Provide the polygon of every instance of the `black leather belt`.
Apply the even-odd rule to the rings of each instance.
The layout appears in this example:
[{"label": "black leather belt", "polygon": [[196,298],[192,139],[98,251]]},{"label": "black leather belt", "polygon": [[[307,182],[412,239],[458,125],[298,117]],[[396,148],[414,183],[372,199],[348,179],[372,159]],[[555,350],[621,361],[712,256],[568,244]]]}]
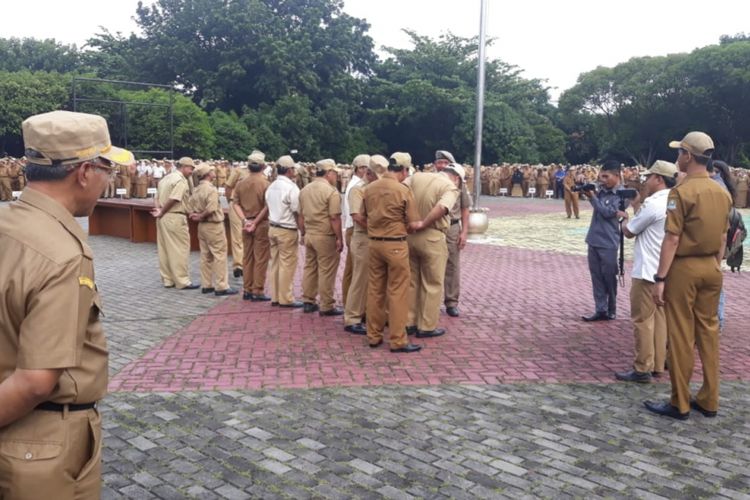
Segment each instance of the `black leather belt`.
[{"label": "black leather belt", "polygon": [[404,241],[408,238],[405,236],[401,237],[369,237],[370,240],[379,241]]},{"label": "black leather belt", "polygon": [[452,219],[450,223],[452,225],[458,224],[461,220],[459,219]]},{"label": "black leather belt", "polygon": [[97,403],[73,404],[60,404],[52,402],[43,402],[35,407],[35,411],[36,410],[62,412],[66,411],[65,410],[66,405],[68,410],[69,411],[82,411],[90,409],[96,408]]},{"label": "black leather belt", "polygon": [[282,226],[282,225],[271,222],[268,224],[272,227],[284,229],[293,231],[297,231],[297,228],[293,228]]}]

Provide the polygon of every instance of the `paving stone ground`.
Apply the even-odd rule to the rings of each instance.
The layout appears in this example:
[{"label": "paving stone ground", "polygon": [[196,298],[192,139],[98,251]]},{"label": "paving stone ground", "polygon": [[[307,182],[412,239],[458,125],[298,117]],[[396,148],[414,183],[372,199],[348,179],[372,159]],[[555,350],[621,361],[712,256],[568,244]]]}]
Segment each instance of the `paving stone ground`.
[{"label": "paving stone ground", "polygon": [[[484,244],[471,244],[463,256],[462,317],[441,319],[450,334],[428,342],[420,355],[397,355],[364,347],[362,338],[343,333],[341,320],[275,310],[267,306],[160,287],[155,246],[104,237],[92,237],[111,353],[111,392],[104,401],[104,498],[718,498],[750,498],[750,315],[747,298],[750,288],[747,274],[725,273],[729,318],[722,336],[722,404],[719,417],[711,420],[694,413],[686,423],[654,417],[642,411],[642,400],[668,397],[668,381],[645,385],[614,383],[612,371],[626,368],[632,357],[632,338],[626,289],[619,294],[619,320],[599,325],[583,325],[577,316],[590,310],[592,300],[582,243],[589,215],[584,211],[581,221],[566,221],[559,201],[489,199],[494,238]],[[198,282],[196,253],[191,273]]]}]

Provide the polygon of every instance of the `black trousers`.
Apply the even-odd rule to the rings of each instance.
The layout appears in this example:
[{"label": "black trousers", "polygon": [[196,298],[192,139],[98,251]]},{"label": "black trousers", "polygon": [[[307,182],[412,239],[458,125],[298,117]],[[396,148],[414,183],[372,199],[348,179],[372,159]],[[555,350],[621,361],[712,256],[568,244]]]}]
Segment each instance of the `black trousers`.
[{"label": "black trousers", "polygon": [[588,246],[588,264],[592,282],[593,296],[596,308],[596,312],[601,313],[616,314],[617,278],[618,269],[617,262],[618,248],[604,248]]}]

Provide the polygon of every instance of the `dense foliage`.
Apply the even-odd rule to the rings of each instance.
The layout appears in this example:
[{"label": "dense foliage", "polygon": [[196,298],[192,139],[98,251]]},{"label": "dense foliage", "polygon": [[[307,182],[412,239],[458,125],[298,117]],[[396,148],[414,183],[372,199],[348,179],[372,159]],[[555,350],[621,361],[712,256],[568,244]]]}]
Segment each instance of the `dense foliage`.
[{"label": "dense foliage", "polygon": [[[174,154],[211,158],[241,159],[255,147],[274,157],[296,148],[304,159],[331,157],[344,163],[360,152],[410,151],[417,162],[430,161],[435,148],[451,148],[460,161],[472,162],[476,95],[477,41],[448,34],[434,39],[410,32],[411,49],[387,49],[384,59],[376,57],[367,22],[344,13],[341,0],[159,0],[150,6],[139,5],[134,16],[142,35],[99,34],[82,49],[50,40],[0,39],[0,152],[21,153],[20,123],[27,115],[52,109],[71,108],[71,81],[74,75],[174,85]],[[521,69],[497,60],[487,62],[483,162],[584,162],[611,157],[647,165],[657,157],[672,158],[665,143],[691,129],[703,129],[715,137],[721,155],[736,164],[750,164],[750,121],[743,112],[750,106],[750,39],[741,34],[722,37],[720,44],[699,49],[690,54],[636,58],[612,68],[597,68],[580,76],[577,84],[562,95],[557,108],[552,105],[544,81],[524,78]],[[79,103],[79,109],[107,116],[115,142],[140,150],[169,150],[169,120],[165,107],[146,107],[136,103],[168,104],[169,91],[126,86],[81,84],[76,88],[79,97],[129,101],[134,104]]]}]

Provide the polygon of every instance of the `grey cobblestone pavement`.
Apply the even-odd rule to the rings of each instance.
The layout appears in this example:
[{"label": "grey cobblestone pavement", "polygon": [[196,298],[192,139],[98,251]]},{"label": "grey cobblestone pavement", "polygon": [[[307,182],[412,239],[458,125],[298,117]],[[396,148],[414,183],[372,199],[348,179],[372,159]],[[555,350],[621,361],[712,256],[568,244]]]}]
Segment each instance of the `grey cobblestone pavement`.
[{"label": "grey cobblestone pavement", "polygon": [[[369,498],[750,498],[750,383],[735,382],[722,385],[722,408],[718,419],[707,419],[696,413],[686,423],[653,417],[642,411],[642,400],[668,397],[669,384],[633,385],[524,384],[510,385],[349,388],[229,392],[111,393],[102,404],[104,426],[103,498]],[[165,289],[159,283],[155,245],[92,236],[98,283],[104,297],[105,323],[111,354],[112,375],[220,301],[216,297]],[[194,252],[191,272],[197,283],[197,256]]]}]

